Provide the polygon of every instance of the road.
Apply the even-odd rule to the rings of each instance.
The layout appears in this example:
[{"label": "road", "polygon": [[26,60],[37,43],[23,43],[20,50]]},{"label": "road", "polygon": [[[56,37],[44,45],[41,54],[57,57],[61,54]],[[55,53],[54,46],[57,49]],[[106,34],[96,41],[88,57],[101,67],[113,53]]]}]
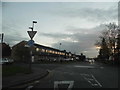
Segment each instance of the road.
[{"label": "road", "polygon": [[110,66],[98,63],[98,62],[93,63],[93,64],[86,62],[73,62],[75,63],[63,64],[34,64],[33,67],[39,68],[43,68],[48,69],[50,73],[49,74],[48,76],[40,80],[36,80],[35,83],[29,86],[28,86],[26,90],[29,88],[31,88],[30,90],[34,89],[35,88],[54,88],[54,90],[60,88],[58,89],[65,88],[70,88],[68,89],[77,88],[118,88],[118,68],[113,66]]}]

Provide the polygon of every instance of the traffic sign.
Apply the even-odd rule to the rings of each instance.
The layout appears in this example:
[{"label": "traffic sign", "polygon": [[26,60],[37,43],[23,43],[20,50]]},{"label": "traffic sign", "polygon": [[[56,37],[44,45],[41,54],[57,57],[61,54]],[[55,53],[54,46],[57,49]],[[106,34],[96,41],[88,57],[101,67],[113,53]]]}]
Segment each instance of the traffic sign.
[{"label": "traffic sign", "polygon": [[37,32],[38,31],[27,31],[29,36],[30,36],[31,40],[32,40],[35,35]]},{"label": "traffic sign", "polygon": [[33,46],[34,45],[34,41],[33,40],[29,40],[27,44],[30,46]]}]

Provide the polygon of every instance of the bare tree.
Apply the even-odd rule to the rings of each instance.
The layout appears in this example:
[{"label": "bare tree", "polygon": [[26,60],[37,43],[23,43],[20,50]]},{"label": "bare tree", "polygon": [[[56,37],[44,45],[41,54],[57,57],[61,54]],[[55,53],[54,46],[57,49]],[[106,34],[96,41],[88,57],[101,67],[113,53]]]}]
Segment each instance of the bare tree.
[{"label": "bare tree", "polygon": [[[105,49],[106,50],[107,50],[107,48],[110,50],[106,51],[108,54],[109,55],[113,55],[114,57],[116,47],[116,43],[117,43],[116,37],[118,34],[118,25],[117,25],[114,23],[108,23],[110,24],[106,25],[106,30],[102,31],[100,37],[99,35],[99,39],[95,44],[95,45],[100,47],[101,48],[99,52],[100,54],[102,49],[103,51],[103,53]],[[103,43],[106,43],[106,45],[103,50]],[[104,39],[104,40],[103,41],[103,39]],[[109,51],[110,52],[108,52],[108,51]]]}]

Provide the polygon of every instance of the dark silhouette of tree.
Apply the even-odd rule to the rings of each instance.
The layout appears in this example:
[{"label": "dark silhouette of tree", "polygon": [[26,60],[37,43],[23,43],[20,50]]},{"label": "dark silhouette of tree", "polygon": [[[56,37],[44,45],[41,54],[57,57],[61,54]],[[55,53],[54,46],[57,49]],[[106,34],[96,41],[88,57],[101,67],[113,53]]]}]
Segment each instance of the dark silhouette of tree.
[{"label": "dark silhouette of tree", "polygon": [[101,58],[101,59],[105,60],[103,59],[108,59],[110,54],[110,51],[105,40],[105,38],[103,38],[102,41],[101,46],[101,50],[100,48],[99,54]]},{"label": "dark silhouette of tree", "polygon": [[120,64],[120,30],[119,28],[118,33],[116,40],[117,39],[116,51],[115,58],[115,62],[116,64]]},{"label": "dark silhouette of tree", "polygon": [[11,55],[11,48],[8,44],[4,43],[2,43],[2,55],[3,59],[5,57],[10,57]]},{"label": "dark silhouette of tree", "polygon": [[114,53],[115,49],[116,38],[115,38],[118,33],[118,27],[115,23],[111,23],[105,26],[109,29],[107,29],[101,33],[103,35],[99,36],[99,40],[97,41],[95,45],[98,46],[102,47],[101,46],[102,40],[104,38],[109,49],[110,49],[110,53],[112,54],[116,53],[115,52]]},{"label": "dark silhouette of tree", "polygon": [[81,53],[80,58],[81,61],[85,61],[86,57],[86,56],[82,54],[84,53]]},{"label": "dark silhouette of tree", "polygon": [[118,57],[116,58],[116,54],[118,56],[118,54],[117,53],[119,52],[120,42],[119,37],[117,39],[116,36],[119,36],[120,31],[119,33],[119,29],[118,25],[115,24],[115,23],[111,23],[105,26],[109,29],[107,29],[103,31],[101,36],[99,36],[99,40],[95,43],[95,45],[101,47],[99,53],[98,57],[99,55],[99,59],[100,57],[105,58],[111,56],[113,57],[113,60],[118,60]]}]

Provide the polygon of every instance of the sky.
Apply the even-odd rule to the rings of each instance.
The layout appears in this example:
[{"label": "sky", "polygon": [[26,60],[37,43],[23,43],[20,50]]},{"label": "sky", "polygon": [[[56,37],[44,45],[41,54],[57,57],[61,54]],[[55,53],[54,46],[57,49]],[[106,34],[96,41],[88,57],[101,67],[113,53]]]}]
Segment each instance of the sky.
[{"label": "sky", "polygon": [[4,42],[8,43],[11,47],[12,46],[18,43],[23,40],[27,40],[26,41],[30,40],[30,36],[29,38],[27,31],[30,31],[29,27],[32,26],[32,21],[34,20],[38,21],[36,22],[34,30],[38,32],[37,33],[34,38],[35,43],[41,44],[42,45],[51,47],[56,48],[61,50],[65,50],[78,54],[82,53],[86,55],[88,57],[95,57],[98,55],[98,51],[95,46],[95,42],[99,39],[99,36],[103,30],[107,30],[105,24],[110,24],[108,23],[113,22],[117,23],[118,21],[118,2],[107,2],[13,2],[7,2],[7,0],[4,1],[6,2],[2,2],[2,24],[2,31],[5,35],[4,38]]}]

